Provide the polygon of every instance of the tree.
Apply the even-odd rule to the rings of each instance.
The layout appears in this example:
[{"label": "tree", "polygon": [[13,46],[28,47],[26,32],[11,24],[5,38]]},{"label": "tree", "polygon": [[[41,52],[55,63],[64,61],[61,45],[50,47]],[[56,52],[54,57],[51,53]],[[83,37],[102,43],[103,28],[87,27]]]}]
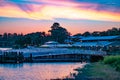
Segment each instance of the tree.
[{"label": "tree", "polygon": [[106,31],[102,31],[101,33],[100,31],[100,36],[107,36],[107,35]]},{"label": "tree", "polygon": [[100,32],[98,31],[94,31],[92,34],[91,32],[92,36],[100,36]]},{"label": "tree", "polygon": [[59,23],[55,23],[51,26],[51,30],[48,31],[52,34],[51,35],[52,40],[56,41],[60,43],[64,43],[64,40],[67,39],[70,34],[69,33],[65,28],[61,27]]},{"label": "tree", "polygon": [[87,31],[88,32],[83,33],[82,35],[86,37],[89,36],[91,36],[91,33]]},{"label": "tree", "polygon": [[8,36],[8,34],[6,33],[3,34],[3,39],[6,40],[7,40]]},{"label": "tree", "polygon": [[19,34],[16,39],[15,42],[15,46],[13,47],[17,48],[15,47],[19,48],[23,47],[25,43],[24,40],[24,36],[20,34]]},{"label": "tree", "polygon": [[80,33],[78,33],[72,36],[78,36],[78,37],[83,35]]},{"label": "tree", "polygon": [[0,34],[0,38],[2,38],[2,34]]}]

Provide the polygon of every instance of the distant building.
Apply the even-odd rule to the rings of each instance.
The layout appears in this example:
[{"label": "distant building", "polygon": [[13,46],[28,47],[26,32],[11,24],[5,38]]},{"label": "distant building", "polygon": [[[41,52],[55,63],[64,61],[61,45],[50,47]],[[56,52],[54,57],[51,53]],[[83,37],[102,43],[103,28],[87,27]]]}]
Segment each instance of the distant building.
[{"label": "distant building", "polygon": [[72,47],[72,45],[68,44],[59,44],[58,42],[54,41],[50,41],[46,42],[43,46],[42,44],[41,47],[52,47],[50,48],[57,47]]},{"label": "distant building", "polygon": [[91,36],[89,37],[85,37],[81,38],[79,42],[76,42],[72,45],[75,46],[87,49],[93,49],[98,50],[105,49],[109,49],[109,50],[114,48],[115,49],[120,49],[120,36],[101,36],[93,37],[95,36]]},{"label": "distant building", "polygon": [[97,36],[95,37],[92,36],[88,37],[84,37],[81,39],[79,39],[83,42],[89,42],[102,41],[111,41],[109,42],[114,41],[120,41],[120,36]]},{"label": "distant building", "polygon": [[53,41],[49,41],[47,42],[43,45],[40,46],[43,47],[56,47],[58,43],[59,44],[60,43]]},{"label": "distant building", "polygon": [[83,38],[85,37],[82,36],[70,36],[68,39],[74,42],[78,42]]}]

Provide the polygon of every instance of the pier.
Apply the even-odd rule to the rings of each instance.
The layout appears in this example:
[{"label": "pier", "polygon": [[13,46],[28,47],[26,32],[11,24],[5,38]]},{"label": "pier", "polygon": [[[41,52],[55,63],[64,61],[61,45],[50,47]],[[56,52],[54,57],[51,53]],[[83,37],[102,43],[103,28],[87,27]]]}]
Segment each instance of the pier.
[{"label": "pier", "polygon": [[51,55],[41,56],[33,57],[32,60],[34,62],[94,62],[100,60],[104,59],[103,58],[103,56],[102,55],[98,55],[84,54],[63,54],[59,55]]},{"label": "pier", "polygon": [[1,54],[3,55],[0,55],[0,62],[3,63],[11,63],[9,62],[14,63],[29,62],[94,62],[100,60],[102,60],[106,54],[105,52],[101,51],[85,50],[75,49],[59,48],[35,48],[33,49],[27,49],[15,50],[11,50],[5,51]]},{"label": "pier", "polygon": [[24,61],[24,57],[22,52],[3,52],[0,56],[0,63],[20,63]]}]

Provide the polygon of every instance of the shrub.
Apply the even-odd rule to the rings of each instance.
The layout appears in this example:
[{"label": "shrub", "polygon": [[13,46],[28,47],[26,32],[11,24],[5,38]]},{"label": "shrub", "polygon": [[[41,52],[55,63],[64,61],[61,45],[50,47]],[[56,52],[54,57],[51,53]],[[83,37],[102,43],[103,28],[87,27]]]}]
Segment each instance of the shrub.
[{"label": "shrub", "polygon": [[108,56],[104,58],[103,62],[106,64],[108,64],[114,67],[115,67],[116,71],[120,71],[120,56]]},{"label": "shrub", "polygon": [[113,64],[120,61],[120,56],[108,56],[104,58],[103,62],[106,64]]}]

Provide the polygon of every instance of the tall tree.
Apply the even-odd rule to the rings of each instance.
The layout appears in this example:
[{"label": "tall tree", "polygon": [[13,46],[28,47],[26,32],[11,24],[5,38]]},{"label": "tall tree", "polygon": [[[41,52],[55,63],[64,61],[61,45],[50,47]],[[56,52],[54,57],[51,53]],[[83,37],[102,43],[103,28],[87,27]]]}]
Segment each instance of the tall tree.
[{"label": "tall tree", "polygon": [[51,30],[48,31],[52,34],[51,35],[52,40],[57,41],[60,43],[64,43],[64,39],[65,41],[66,37],[67,39],[70,34],[69,33],[65,28],[61,27],[59,23],[55,23],[51,26]]},{"label": "tall tree", "polygon": [[8,34],[6,33],[3,34],[3,39],[6,40],[7,40],[8,36]]}]

